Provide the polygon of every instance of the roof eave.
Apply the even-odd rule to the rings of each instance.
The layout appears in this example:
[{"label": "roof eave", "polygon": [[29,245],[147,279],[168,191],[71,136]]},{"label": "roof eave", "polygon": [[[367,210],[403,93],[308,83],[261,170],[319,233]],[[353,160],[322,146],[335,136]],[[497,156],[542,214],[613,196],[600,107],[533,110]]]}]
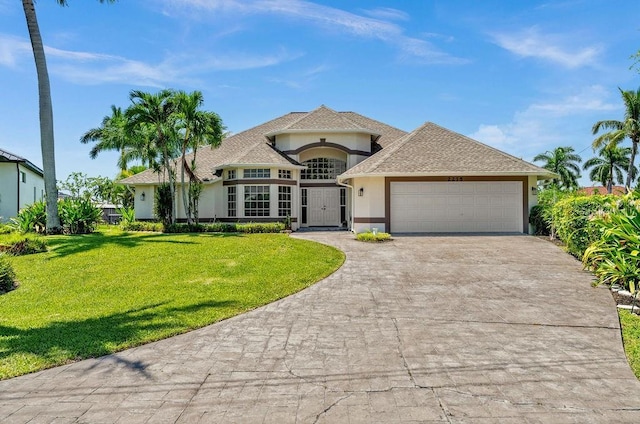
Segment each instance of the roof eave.
[{"label": "roof eave", "polygon": [[354,174],[344,174],[337,177],[338,181],[345,181],[352,178],[375,177],[438,177],[461,176],[463,177],[476,176],[535,176],[539,179],[543,179],[556,178],[555,174],[549,173],[529,172],[523,171],[519,172],[514,172],[362,172]]},{"label": "roof eave", "polygon": [[262,167],[271,168],[275,167],[283,169],[306,169],[306,167],[304,166],[292,164],[287,164],[265,163],[227,163],[218,165],[213,169],[220,170],[226,168],[233,168],[256,167]]},{"label": "roof eave", "polygon": [[266,137],[270,137],[283,134],[294,133],[300,134],[319,133],[360,133],[377,136],[382,136],[378,132],[365,128],[360,128],[344,129],[335,128],[331,129],[290,129],[278,130],[270,132],[265,134]]}]

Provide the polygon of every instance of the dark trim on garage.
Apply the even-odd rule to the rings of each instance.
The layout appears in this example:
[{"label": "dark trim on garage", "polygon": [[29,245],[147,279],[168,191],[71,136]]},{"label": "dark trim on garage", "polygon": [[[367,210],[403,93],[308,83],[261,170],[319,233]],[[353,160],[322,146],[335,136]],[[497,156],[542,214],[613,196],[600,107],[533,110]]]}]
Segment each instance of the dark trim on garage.
[{"label": "dark trim on garage", "polygon": [[223,182],[223,186],[248,185],[289,185],[293,186],[297,185],[297,180],[273,179],[238,179],[236,180],[227,180]]},{"label": "dark trim on garage", "polygon": [[357,217],[353,218],[354,222],[355,223],[379,223],[386,224],[386,218],[384,217]]},{"label": "dark trim on garage", "polygon": [[[528,176],[519,177],[515,176],[459,176],[453,175],[451,176],[412,177],[385,177],[385,224],[386,232],[391,233],[392,229],[390,224],[391,218],[390,192],[391,182],[450,182],[454,181],[469,182],[515,181],[522,182],[522,193],[523,233],[528,235],[529,222],[528,187]],[[459,180],[452,180],[459,178]]]},{"label": "dark trim on garage", "polygon": [[327,147],[337,149],[352,155],[371,156],[372,152],[357,150],[350,149],[342,145],[334,143],[328,142],[316,142],[314,143],[308,144],[297,149],[293,150],[282,151],[282,153],[289,155],[297,155],[306,150],[314,148],[323,147]]}]

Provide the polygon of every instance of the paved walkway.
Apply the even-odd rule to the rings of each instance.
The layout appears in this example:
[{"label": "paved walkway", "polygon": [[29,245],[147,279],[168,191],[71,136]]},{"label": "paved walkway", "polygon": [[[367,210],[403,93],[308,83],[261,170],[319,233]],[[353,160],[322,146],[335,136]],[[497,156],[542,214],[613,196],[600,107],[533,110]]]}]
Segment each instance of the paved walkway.
[{"label": "paved walkway", "polygon": [[197,331],[113,355],[0,382],[0,422],[7,423],[291,423],[396,423],[400,422],[497,423],[581,423],[640,422],[640,385],[629,369],[622,350],[617,316],[612,299],[607,290],[592,288],[579,263],[550,243],[529,236],[486,236],[400,237],[389,243],[375,245],[356,242],[348,233],[306,233],[298,236],[335,245],[347,252],[347,262],[337,273],[301,293],[246,314]]}]

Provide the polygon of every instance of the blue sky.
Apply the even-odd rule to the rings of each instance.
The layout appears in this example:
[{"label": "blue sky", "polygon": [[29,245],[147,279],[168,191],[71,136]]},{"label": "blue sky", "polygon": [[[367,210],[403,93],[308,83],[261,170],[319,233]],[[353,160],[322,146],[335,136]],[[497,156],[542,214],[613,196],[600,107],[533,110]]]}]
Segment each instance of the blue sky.
[{"label": "blue sky", "polygon": [[[111,177],[117,173],[115,153],[102,153],[95,161],[88,158],[90,147],[77,141],[86,130],[98,126],[113,104],[126,108],[130,89],[153,91],[163,88],[203,91],[206,109],[218,112],[231,132],[238,132],[291,111],[308,111],[324,104],[336,110],[357,112],[410,132],[428,120],[530,161],[537,154],[558,146],[570,145],[586,159],[593,156],[591,126],[598,120],[623,118],[619,89],[638,89],[640,73],[629,69],[633,62],[629,57],[640,49],[640,4],[637,0],[497,1],[416,0],[316,1],[288,0],[123,0],[111,5],[88,0],[69,0],[69,7],[59,7],[54,0],[38,0],[36,7],[47,54],[54,106],[57,171],[59,181],[75,171]],[[41,164],[39,141],[36,74],[21,3],[15,0],[0,0],[0,147]]]}]

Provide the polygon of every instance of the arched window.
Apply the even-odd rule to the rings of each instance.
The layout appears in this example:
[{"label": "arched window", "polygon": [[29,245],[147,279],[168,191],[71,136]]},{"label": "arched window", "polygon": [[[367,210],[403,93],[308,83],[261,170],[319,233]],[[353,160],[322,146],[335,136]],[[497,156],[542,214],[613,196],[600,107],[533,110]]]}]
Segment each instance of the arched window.
[{"label": "arched window", "polygon": [[331,180],[336,179],[337,176],[346,171],[346,161],[333,158],[315,158],[302,162],[307,168],[301,172],[301,179],[306,180]]}]

